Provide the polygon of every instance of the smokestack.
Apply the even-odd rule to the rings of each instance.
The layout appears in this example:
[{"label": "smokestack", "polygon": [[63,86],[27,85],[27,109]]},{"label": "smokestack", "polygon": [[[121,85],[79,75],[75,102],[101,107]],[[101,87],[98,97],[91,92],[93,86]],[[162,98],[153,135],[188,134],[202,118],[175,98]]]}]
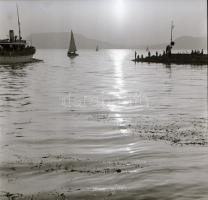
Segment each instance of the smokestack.
[{"label": "smokestack", "polygon": [[10,42],[14,42],[14,30],[9,30],[9,34]]}]

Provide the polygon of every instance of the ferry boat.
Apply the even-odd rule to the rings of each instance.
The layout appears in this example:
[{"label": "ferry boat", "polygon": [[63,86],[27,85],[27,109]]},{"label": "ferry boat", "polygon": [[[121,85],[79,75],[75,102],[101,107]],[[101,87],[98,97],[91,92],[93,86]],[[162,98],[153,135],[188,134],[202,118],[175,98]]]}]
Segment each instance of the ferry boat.
[{"label": "ferry boat", "polygon": [[18,27],[19,31],[19,35],[17,36],[15,35],[14,30],[9,30],[9,38],[0,40],[0,64],[13,64],[20,63],[31,62],[33,59],[33,55],[35,54],[36,50],[28,41],[22,39],[21,32],[20,24],[18,7],[17,7]]}]

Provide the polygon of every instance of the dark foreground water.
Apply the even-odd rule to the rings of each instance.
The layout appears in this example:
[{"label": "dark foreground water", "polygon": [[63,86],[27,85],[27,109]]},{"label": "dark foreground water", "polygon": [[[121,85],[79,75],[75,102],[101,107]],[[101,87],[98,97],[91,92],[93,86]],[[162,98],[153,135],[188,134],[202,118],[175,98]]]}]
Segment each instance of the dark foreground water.
[{"label": "dark foreground water", "polygon": [[134,63],[130,60],[134,57],[134,51],[124,50],[79,51],[80,56],[70,60],[66,55],[66,50],[39,50],[36,55],[37,58],[44,59],[44,63],[38,63],[14,66],[0,66],[0,173],[0,199],[63,199],[124,199],[161,200],[208,199],[208,177],[207,96],[207,66],[172,65],[168,66],[160,64]]}]

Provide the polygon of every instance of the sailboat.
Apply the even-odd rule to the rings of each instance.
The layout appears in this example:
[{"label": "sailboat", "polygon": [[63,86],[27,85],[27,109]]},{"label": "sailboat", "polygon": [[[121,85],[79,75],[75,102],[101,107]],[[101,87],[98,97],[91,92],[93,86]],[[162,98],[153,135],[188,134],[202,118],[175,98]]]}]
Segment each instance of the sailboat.
[{"label": "sailboat", "polygon": [[99,51],[99,46],[97,44],[96,49],[96,51]]},{"label": "sailboat", "polygon": [[71,29],[71,36],[70,43],[67,55],[70,57],[74,57],[79,55],[76,53],[77,50],[74,38],[74,35]]}]

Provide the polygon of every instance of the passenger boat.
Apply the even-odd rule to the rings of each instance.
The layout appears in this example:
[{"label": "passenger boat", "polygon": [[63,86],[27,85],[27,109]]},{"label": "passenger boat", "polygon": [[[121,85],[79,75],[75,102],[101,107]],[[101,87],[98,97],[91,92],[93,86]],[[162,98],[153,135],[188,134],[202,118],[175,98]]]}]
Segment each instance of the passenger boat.
[{"label": "passenger boat", "polygon": [[17,9],[17,13],[18,23],[19,35],[17,36],[15,35],[14,30],[9,30],[9,38],[0,40],[0,64],[9,64],[22,63],[29,62],[33,61],[33,55],[35,54],[36,50],[28,41],[22,39],[21,32],[19,15],[18,6]]}]

